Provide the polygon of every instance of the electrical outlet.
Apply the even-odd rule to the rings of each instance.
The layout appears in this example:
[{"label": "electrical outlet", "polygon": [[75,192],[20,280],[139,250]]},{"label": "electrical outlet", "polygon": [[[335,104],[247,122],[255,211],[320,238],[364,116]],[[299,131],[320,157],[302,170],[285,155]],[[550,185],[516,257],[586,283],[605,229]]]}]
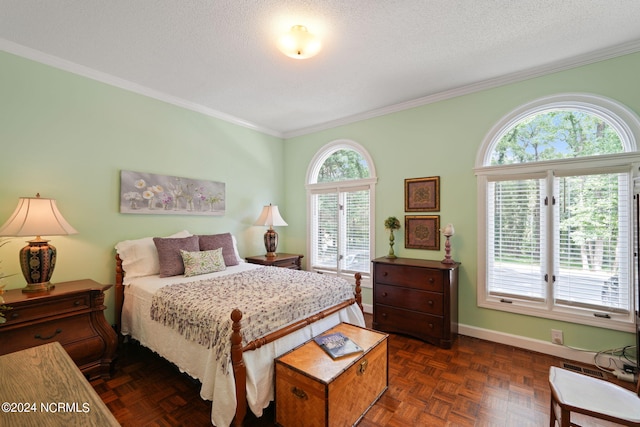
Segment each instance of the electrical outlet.
[{"label": "electrical outlet", "polygon": [[563,340],[563,332],[562,330],[558,330],[552,329],[551,332],[551,339],[552,343],[556,344],[563,345],[564,341]]}]

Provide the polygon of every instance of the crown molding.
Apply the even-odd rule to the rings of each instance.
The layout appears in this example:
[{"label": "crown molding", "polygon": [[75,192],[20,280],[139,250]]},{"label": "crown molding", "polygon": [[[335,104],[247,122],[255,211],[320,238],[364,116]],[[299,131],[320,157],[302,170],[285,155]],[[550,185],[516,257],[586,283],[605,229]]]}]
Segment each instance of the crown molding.
[{"label": "crown molding", "polygon": [[266,134],[281,138],[283,133],[257,125],[245,120],[219,111],[208,108],[200,104],[194,103],[132,82],[58,57],[0,38],[0,50],[28,59],[59,69],[135,93],[171,104],[189,110],[199,113]]}]

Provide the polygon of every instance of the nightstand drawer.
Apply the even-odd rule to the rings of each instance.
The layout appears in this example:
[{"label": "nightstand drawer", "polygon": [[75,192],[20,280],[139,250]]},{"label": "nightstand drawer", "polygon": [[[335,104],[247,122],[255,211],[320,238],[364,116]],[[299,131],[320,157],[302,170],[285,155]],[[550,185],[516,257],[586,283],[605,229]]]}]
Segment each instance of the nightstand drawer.
[{"label": "nightstand drawer", "polygon": [[395,287],[390,285],[377,284],[374,289],[376,302],[385,305],[399,307],[415,311],[439,315],[443,315],[443,294],[434,292],[423,291],[406,288]]},{"label": "nightstand drawer", "polygon": [[61,298],[49,300],[23,306],[19,304],[15,305],[11,310],[6,311],[6,317],[7,321],[3,326],[39,319],[46,318],[53,314],[67,313],[90,308],[90,301],[89,294],[84,293]]},{"label": "nightstand drawer", "polygon": [[81,341],[96,335],[91,325],[89,317],[91,315],[87,313],[86,315],[70,317],[38,323],[20,328],[7,330],[3,329],[0,335],[2,339],[3,343],[2,353],[4,354],[56,341],[60,342],[65,347],[69,342]]},{"label": "nightstand drawer", "polygon": [[443,292],[443,280],[441,271],[433,269],[419,268],[397,265],[375,264],[375,277],[376,283],[383,283],[412,288],[439,292]]}]

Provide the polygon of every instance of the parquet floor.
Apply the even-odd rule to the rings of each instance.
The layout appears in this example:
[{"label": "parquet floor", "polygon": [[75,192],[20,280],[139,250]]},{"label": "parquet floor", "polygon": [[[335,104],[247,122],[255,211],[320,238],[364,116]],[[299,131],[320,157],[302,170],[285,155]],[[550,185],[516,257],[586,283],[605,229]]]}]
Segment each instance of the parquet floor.
[{"label": "parquet floor", "polygon": [[[360,427],[398,426],[502,426],[507,427],[548,426],[549,403],[548,370],[551,365],[560,366],[563,360],[557,358],[512,347],[463,336],[458,337],[452,349],[446,350],[403,336],[389,335],[389,388],[359,423]],[[172,365],[145,348],[129,343],[120,350],[117,371],[110,380],[95,380],[90,382],[123,427],[156,426],[210,426],[210,403],[199,398],[199,383],[179,371]],[[273,408],[271,406],[259,420],[250,415],[244,424],[250,427],[274,426]],[[631,383],[622,383],[626,388],[633,388]],[[590,424],[584,426],[602,426],[611,424]]]}]

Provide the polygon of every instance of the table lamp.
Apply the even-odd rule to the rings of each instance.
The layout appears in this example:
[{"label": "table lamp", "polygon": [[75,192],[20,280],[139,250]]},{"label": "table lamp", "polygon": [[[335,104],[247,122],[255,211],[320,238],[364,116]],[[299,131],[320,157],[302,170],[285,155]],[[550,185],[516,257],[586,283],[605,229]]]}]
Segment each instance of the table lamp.
[{"label": "table lamp", "polygon": [[25,236],[37,236],[32,240],[27,241],[28,245],[21,249],[19,256],[21,269],[28,285],[21,292],[37,292],[46,291],[55,287],[49,282],[55,267],[57,253],[56,248],[48,243],[48,240],[42,239],[42,235],[50,236],[76,234],[77,232],[63,217],[57,207],[55,199],[41,198],[39,192],[34,198],[24,197],[20,199],[17,207],[9,219],[0,229],[0,236],[20,237]]},{"label": "table lamp", "polygon": [[279,212],[278,206],[274,206],[270,205],[264,207],[259,217],[254,225],[269,226],[269,228],[264,235],[264,241],[266,252],[266,256],[271,258],[276,256],[276,252],[278,241],[278,234],[273,228],[273,226],[287,226],[288,224],[284,221]]}]

